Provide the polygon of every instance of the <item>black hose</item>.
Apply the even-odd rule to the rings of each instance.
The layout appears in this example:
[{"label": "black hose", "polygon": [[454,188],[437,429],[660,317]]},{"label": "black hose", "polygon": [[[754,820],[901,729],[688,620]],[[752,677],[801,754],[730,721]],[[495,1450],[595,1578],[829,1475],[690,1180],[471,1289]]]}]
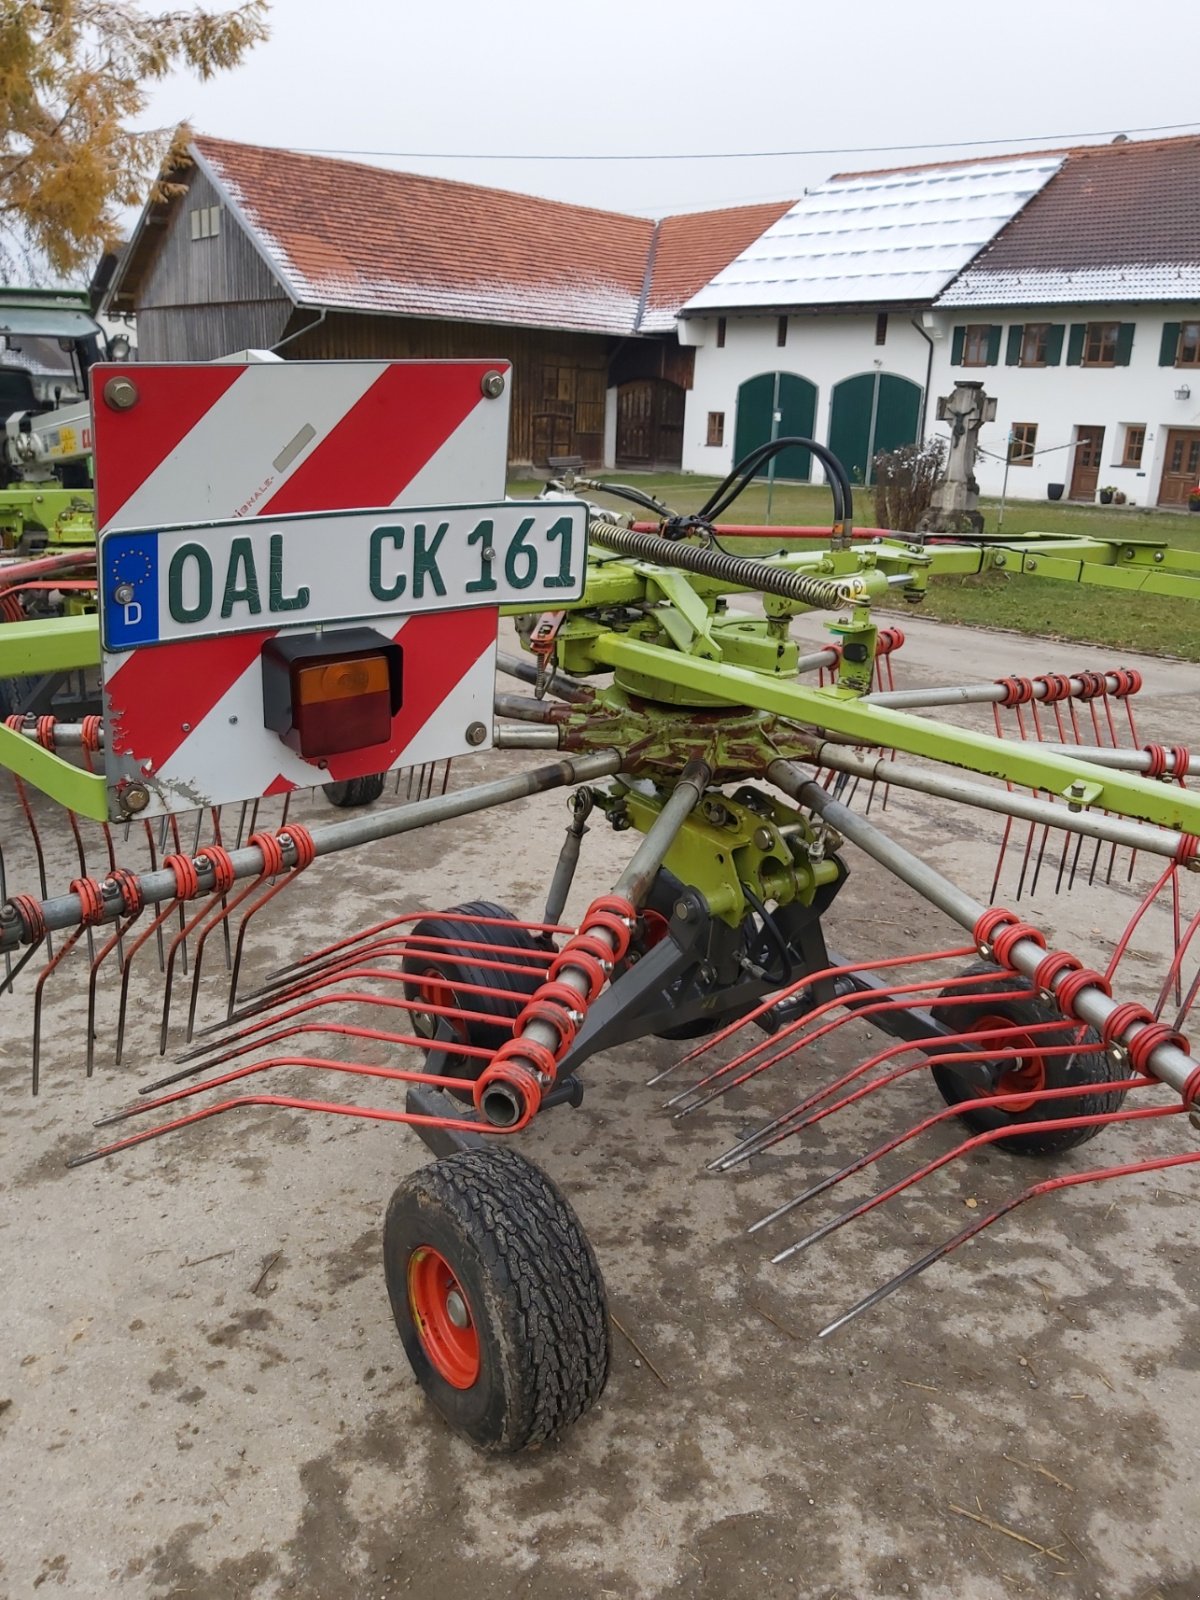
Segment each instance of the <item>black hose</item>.
[{"label": "black hose", "polygon": [[791,952],[777,924],[762,902],[746,884],[741,884],[743,895],[761,920],[765,931],[774,943],[781,960],[781,975],[777,977],[763,969],[765,978],[771,982],[785,985],[791,980],[793,963]]},{"label": "black hose", "polygon": [[767,461],[789,448],[803,448],[814,454],[826,469],[833,498],[835,519],[847,534],[851,531],[853,515],[853,489],[845,467],[833,453],[816,441],[798,436],[786,436],[764,443],[738,462],[697,513],[698,518],[708,522],[716,521],[748,485]]}]

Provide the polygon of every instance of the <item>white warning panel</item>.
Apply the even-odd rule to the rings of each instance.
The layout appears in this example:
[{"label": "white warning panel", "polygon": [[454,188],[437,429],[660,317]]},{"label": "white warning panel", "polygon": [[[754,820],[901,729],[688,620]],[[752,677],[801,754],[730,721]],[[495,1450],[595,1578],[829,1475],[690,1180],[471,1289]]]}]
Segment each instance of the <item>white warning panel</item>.
[{"label": "white warning panel", "polygon": [[490,743],[498,605],[527,592],[532,610],[576,591],[584,557],[582,507],[504,504],[511,369],[504,361],[137,365],[93,369],[94,419],[107,772],[113,816],[152,815],[260,796],[452,757]]}]

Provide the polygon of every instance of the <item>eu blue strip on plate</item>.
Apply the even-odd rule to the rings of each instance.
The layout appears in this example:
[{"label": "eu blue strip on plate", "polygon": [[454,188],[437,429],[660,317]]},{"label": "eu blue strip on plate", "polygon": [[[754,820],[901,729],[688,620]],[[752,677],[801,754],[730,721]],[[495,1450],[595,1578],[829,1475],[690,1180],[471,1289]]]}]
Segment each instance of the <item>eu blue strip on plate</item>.
[{"label": "eu blue strip on plate", "polygon": [[155,533],[113,534],[105,538],[102,549],[102,568],[104,644],[109,651],[118,651],[157,641],[159,636],[158,537]]}]

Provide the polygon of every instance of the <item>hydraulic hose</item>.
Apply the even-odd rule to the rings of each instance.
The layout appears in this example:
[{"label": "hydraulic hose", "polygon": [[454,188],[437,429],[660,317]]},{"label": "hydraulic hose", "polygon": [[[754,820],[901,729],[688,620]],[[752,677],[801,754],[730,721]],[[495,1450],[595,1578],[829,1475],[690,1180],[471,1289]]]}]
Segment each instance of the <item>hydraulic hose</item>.
[{"label": "hydraulic hose", "polygon": [[866,592],[862,581],[858,576],[835,580],[820,579],[774,566],[760,558],[739,556],[702,546],[671,541],[659,535],[640,533],[600,520],[593,520],[589,528],[592,540],[610,550],[633,559],[687,571],[753,591],[777,595],[809,607],[837,610]]}]

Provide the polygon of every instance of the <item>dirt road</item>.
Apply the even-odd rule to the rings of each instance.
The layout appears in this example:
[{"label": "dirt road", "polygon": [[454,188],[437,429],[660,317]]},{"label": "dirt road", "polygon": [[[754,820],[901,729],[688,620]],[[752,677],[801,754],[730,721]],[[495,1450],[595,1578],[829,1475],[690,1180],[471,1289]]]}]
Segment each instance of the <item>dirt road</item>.
[{"label": "dirt road", "polygon": [[[122,1069],[111,1066],[111,1011],[104,1013],[97,1076],[85,1082],[83,992],[74,980],[48,990],[40,1098],[29,1098],[27,1032],[29,985],[6,1003],[0,1101],[0,1596],[129,1600],[361,1600],[406,1595],[452,1600],[784,1596],[815,1600],[989,1600],[1052,1595],[1078,1600],[1191,1600],[1200,1594],[1200,1348],[1194,1169],[1073,1191],[1030,1206],[833,1338],[816,1342],[814,1331],[926,1246],[1050,1169],[991,1150],[781,1268],[768,1265],[771,1252],[806,1230],[790,1221],[748,1239],[753,1218],[940,1102],[922,1074],[729,1178],[706,1173],[706,1161],[788,1099],[799,1073],[827,1075],[866,1054],[866,1025],[843,1028],[811,1062],[780,1067],[757,1087],[673,1126],[646,1080],[682,1050],[653,1040],[594,1061],[583,1108],[540,1118],[519,1142],[567,1191],[595,1243],[616,1314],[654,1368],[621,1335],[603,1402],[562,1444],[519,1460],[485,1460],[451,1435],[422,1402],[392,1327],[380,1266],[381,1213],[397,1180],[428,1157],[414,1136],[390,1128],[266,1110],[216,1122],[70,1174],[62,1161],[90,1143],[90,1123],[155,1073],[158,988],[148,978]],[[251,975],[385,912],[487,896],[536,916],[568,814],[561,793],[318,866],[254,939]],[[903,682],[914,685],[1101,664],[1080,651],[906,621]],[[832,918],[831,941],[856,956],[958,943],[937,915],[859,858]],[[897,836],[986,899],[998,825],[893,794],[885,819]],[[1048,874],[1030,910],[1057,942],[1102,960],[1135,900],[1131,885],[1055,897]],[[1195,666],[1142,665],[1144,736],[1200,744]],[[1174,1118],[1149,1130],[1113,1129],[1053,1165],[1071,1171],[1194,1140]],[[610,882],[631,844],[599,826],[589,835],[572,911]],[[1170,916],[1154,908],[1122,992],[1144,999],[1161,969]],[[74,876],[69,836],[51,824],[54,883]],[[512,755],[456,768],[457,785],[536,758]],[[926,1147],[947,1149],[955,1134],[943,1126]]]}]

